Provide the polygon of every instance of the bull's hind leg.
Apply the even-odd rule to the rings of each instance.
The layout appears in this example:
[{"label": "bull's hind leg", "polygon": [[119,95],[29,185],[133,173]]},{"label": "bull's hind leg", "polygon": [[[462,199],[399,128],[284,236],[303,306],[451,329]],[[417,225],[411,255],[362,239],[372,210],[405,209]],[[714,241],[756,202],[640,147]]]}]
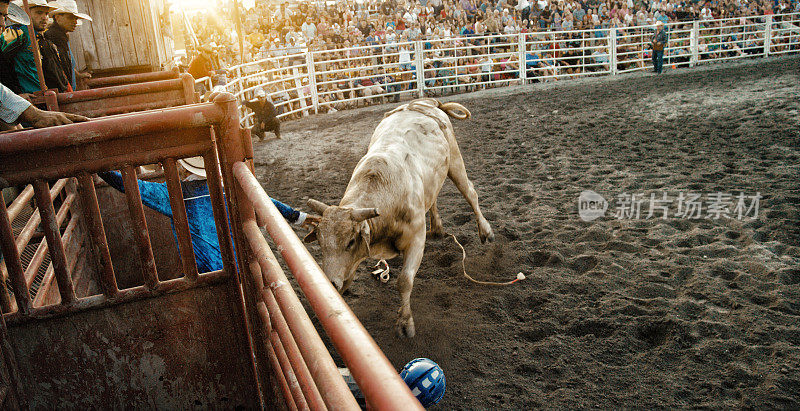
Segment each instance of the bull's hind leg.
[{"label": "bull's hind leg", "polygon": [[472,208],[476,217],[479,234],[482,243],[494,241],[495,236],[490,225],[481,212],[478,202],[478,197],[473,184],[468,178],[462,156],[456,145],[454,150],[451,149],[451,162],[447,176],[451,179]]},{"label": "bull's hind leg", "polygon": [[427,234],[432,238],[437,238],[442,236],[444,232],[441,218],[438,212],[437,203],[435,200],[429,211],[430,219],[430,229]]},{"label": "bull's hind leg", "polygon": [[396,324],[396,331],[399,336],[411,338],[415,336],[415,328],[410,303],[410,299],[414,278],[420,266],[424,252],[425,236],[424,223],[424,219],[421,220],[422,226],[417,235],[413,238],[411,243],[403,252],[404,261],[402,271],[398,277],[397,284],[401,300],[401,306],[398,313],[399,315]]}]

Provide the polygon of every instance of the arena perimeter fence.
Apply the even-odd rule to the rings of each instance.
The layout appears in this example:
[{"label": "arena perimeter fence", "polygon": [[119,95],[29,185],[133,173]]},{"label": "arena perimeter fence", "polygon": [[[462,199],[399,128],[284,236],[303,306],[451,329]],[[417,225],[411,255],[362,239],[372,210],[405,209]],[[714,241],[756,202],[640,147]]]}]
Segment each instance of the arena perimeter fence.
[{"label": "arena perimeter fence", "polygon": [[[260,88],[265,91],[278,110],[279,118],[340,110],[403,96],[418,97],[470,91],[474,89],[624,73],[652,69],[650,42],[655,26],[649,25],[623,28],[598,28],[587,30],[554,31],[476,36],[370,45],[330,50],[310,51],[267,58],[229,68],[231,77],[223,87],[241,101],[252,99]],[[669,40],[664,51],[664,69],[693,66],[713,62],[800,52],[800,13],[770,15],[671,23],[666,24]],[[243,127],[252,126],[252,112],[240,107]],[[210,90],[211,82],[207,77],[196,80]]]}]

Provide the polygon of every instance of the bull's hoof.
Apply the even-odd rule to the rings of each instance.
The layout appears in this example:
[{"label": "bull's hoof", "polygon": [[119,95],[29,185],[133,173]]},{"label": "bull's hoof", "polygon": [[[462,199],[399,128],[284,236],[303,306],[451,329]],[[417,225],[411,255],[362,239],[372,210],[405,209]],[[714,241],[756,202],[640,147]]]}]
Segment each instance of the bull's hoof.
[{"label": "bull's hoof", "polygon": [[396,332],[399,337],[412,338],[415,336],[415,328],[414,324],[413,317],[410,317],[406,320],[399,318],[396,323]]},{"label": "bull's hoof", "polygon": [[426,232],[427,239],[428,238],[432,239],[436,239],[440,238],[444,236],[444,234],[443,230],[430,230]]},{"label": "bull's hoof", "polygon": [[491,242],[495,241],[495,236],[491,228],[487,222],[485,222],[485,226],[481,226],[479,223],[479,235],[482,243]]}]

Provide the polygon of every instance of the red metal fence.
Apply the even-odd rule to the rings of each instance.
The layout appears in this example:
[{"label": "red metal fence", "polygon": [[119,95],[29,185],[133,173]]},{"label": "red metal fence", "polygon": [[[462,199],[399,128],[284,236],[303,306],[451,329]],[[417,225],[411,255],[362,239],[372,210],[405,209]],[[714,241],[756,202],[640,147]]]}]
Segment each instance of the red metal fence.
[{"label": "red metal fence", "polygon": [[52,90],[46,91],[43,96],[37,94],[25,96],[33,103],[39,105],[45,105],[48,110],[65,112],[83,115],[89,117],[99,117],[169,107],[173,107],[198,102],[194,90],[194,80],[191,75],[185,73],[178,76],[175,72],[175,78],[104,87],[65,93],[57,93]]},{"label": "red metal fence", "polygon": [[86,85],[85,88],[92,89],[131,84],[138,83],[148,82],[178,78],[179,74],[178,69],[171,70],[131,74],[126,75],[114,76],[95,78],[91,78],[85,81]]},{"label": "red metal fence", "polygon": [[[260,387],[260,370],[270,369],[289,409],[358,409],[356,402],[258,226],[263,224],[276,244],[314,312],[362,390],[369,406],[374,409],[421,409],[419,403],[276,209],[252,174],[252,149],[249,134],[240,129],[236,101],[227,93],[210,103],[102,118],[90,122],[0,135],[0,187],[31,183],[33,187],[22,192],[22,202],[0,207],[0,242],[5,257],[14,300],[3,304],[3,319],[12,327],[22,327],[48,317],[74,315],[92,309],[110,309],[119,305],[214,284],[228,283],[239,300],[241,327],[249,344],[251,369],[246,371]],[[134,234],[132,242],[141,260],[141,285],[119,290],[92,177],[93,172],[121,169]],[[205,160],[216,228],[222,254],[223,270],[198,274],[175,160],[199,155]],[[183,276],[162,281],[154,258],[134,167],[160,162],[167,182]],[[51,286],[57,297],[51,301],[31,299],[29,280],[19,258],[19,244],[28,234],[15,236],[11,225],[23,202],[35,197],[53,266]],[[97,293],[85,291],[75,283],[76,263],[65,250],[75,241],[59,228],[71,204],[79,202],[82,206],[69,212],[82,218],[89,248],[84,264],[93,267]],[[52,199],[67,184],[76,185],[78,191],[69,191],[56,214]],[[58,180],[51,189],[47,181]]]},{"label": "red metal fence", "polygon": [[[20,262],[18,245],[26,236],[13,236],[10,218],[16,209],[13,202],[10,212],[0,205],[0,237],[17,308],[14,312],[3,310],[6,321],[14,323],[68,313],[89,308],[106,306],[180,290],[200,284],[223,280],[232,270],[233,253],[227,224],[218,223],[225,220],[220,172],[209,172],[209,188],[213,203],[219,238],[226,264],[226,270],[198,275],[190,269],[182,278],[166,281],[158,281],[141,200],[133,166],[164,162],[168,185],[176,186],[180,183],[174,166],[174,159],[201,155],[211,165],[218,161],[211,127],[221,122],[226,117],[219,105],[209,104],[110,117],[59,127],[24,131],[0,135],[0,182],[6,186],[32,183],[38,209],[41,214],[42,226],[53,262],[54,274],[61,299],[56,305],[32,304],[28,284]],[[142,276],[144,285],[124,290],[117,289],[94,187],[90,173],[114,169],[122,170],[127,201],[135,230],[134,235],[142,263]],[[83,215],[89,228],[94,263],[101,267],[98,284],[102,294],[76,298],[73,281],[64,253],[65,240],[59,230],[58,217],[53,210],[52,196],[48,195],[48,181],[76,175],[85,211]],[[180,248],[192,251],[187,226],[177,229]],[[183,201],[174,201],[172,211],[178,221],[186,221]],[[222,135],[230,130],[218,126],[217,131]],[[38,221],[30,221],[31,230],[35,229]],[[190,254],[184,251],[181,256],[186,261]],[[192,262],[184,261],[184,267],[192,267]],[[73,194],[62,205],[71,203]],[[240,135],[237,125],[236,136]]]},{"label": "red metal fence", "polygon": [[[316,262],[274,205],[245,163],[237,162],[232,166],[239,188],[245,195],[251,206],[240,211],[244,216],[243,226],[245,236],[252,252],[251,272],[256,283],[263,282],[261,294],[270,314],[269,320],[287,351],[298,351],[308,361],[314,358],[325,359],[307,371],[302,363],[290,361],[293,370],[301,381],[308,380],[308,371],[322,393],[329,408],[338,409],[352,406],[352,398],[319,336],[304,311],[262,234],[258,226],[265,226],[304,293],[317,317],[356,380],[369,405],[375,409],[395,409],[400,410],[423,409],[366,330],[337,292]],[[302,391],[313,400],[316,393]]]}]

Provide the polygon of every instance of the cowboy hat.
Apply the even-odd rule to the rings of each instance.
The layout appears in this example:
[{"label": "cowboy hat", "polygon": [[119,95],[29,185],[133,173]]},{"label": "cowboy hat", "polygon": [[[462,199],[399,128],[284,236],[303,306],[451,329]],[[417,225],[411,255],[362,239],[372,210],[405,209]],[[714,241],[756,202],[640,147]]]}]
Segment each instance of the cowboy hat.
[{"label": "cowboy hat", "polygon": [[8,9],[6,18],[10,21],[16,24],[26,25],[30,25],[30,18],[21,7],[14,3],[10,3]]},{"label": "cowboy hat", "polygon": [[191,173],[201,177],[206,178],[207,176],[206,171],[204,165],[204,161],[202,157],[199,156],[182,159],[178,159],[177,162],[184,168]]},{"label": "cowboy hat", "polygon": [[59,0],[53,3],[60,6],[55,10],[50,13],[54,15],[59,14],[71,14],[79,19],[87,20],[92,22],[92,18],[88,15],[83,13],[79,13],[77,5],[75,0]]},{"label": "cowboy hat", "polygon": [[[30,8],[41,7],[47,8],[53,10],[58,8],[57,6],[48,4],[46,0],[28,0],[28,6],[30,10]],[[16,0],[11,3],[20,7],[24,9],[22,0]]]}]

